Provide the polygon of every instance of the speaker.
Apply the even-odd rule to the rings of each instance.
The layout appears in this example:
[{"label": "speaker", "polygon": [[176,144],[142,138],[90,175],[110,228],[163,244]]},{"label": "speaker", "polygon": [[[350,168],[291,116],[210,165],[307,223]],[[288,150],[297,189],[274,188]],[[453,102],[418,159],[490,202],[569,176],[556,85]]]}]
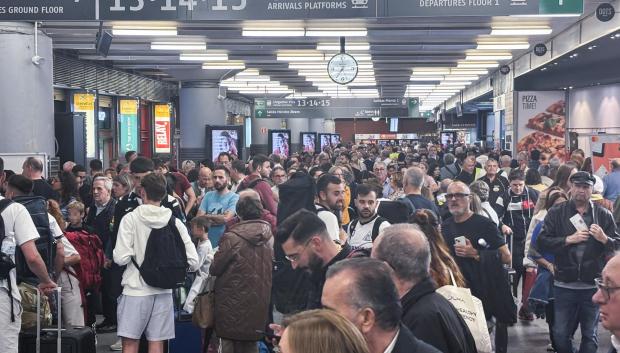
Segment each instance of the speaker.
[{"label": "speaker", "polygon": [[109,32],[100,30],[97,34],[96,41],[96,52],[101,55],[105,57],[107,56],[112,42],[113,37]]}]

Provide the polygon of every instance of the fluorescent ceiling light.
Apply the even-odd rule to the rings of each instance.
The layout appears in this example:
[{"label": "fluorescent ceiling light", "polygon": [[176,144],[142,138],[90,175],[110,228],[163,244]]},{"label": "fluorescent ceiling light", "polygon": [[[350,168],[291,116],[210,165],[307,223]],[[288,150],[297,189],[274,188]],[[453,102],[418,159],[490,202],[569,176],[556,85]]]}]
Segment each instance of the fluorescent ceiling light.
[{"label": "fluorescent ceiling light", "polygon": [[512,42],[514,43],[507,42],[503,43],[499,42],[482,42],[477,44],[477,50],[509,50],[528,49],[530,46],[530,44],[526,42]]},{"label": "fluorescent ceiling light", "polygon": [[306,36],[311,37],[346,37],[367,36],[367,30],[364,28],[308,28],[306,31]]},{"label": "fluorescent ceiling light", "polygon": [[[350,51],[366,51],[370,49],[370,45],[367,43],[345,43],[345,51],[349,52]],[[316,49],[323,51],[340,51],[340,43],[318,43]]]},{"label": "fluorescent ceiling light", "polygon": [[204,53],[196,54],[186,53],[181,55],[180,53],[179,60],[184,61],[228,61],[228,55],[225,53]]},{"label": "fluorescent ceiling light", "polygon": [[460,62],[457,64],[457,68],[491,68],[496,67],[500,64],[497,62],[488,62],[484,61],[486,62]]},{"label": "fluorescent ceiling light", "polygon": [[[316,64],[316,63],[312,64],[308,63],[290,63],[289,66],[290,69],[305,70],[311,70],[315,69],[319,70],[322,69],[327,70],[327,63],[325,62],[325,63]],[[373,64],[371,63],[362,63],[358,64],[358,69],[373,69]]]},{"label": "fluorescent ceiling light", "polygon": [[135,27],[119,26],[117,27],[113,27],[112,34],[116,36],[177,36],[177,27],[147,27],[149,26],[141,27]]},{"label": "fluorescent ceiling light", "polygon": [[206,42],[151,42],[151,50],[206,50]]},{"label": "fluorescent ceiling light", "polygon": [[223,62],[221,63],[207,63],[203,64],[202,68],[206,70],[231,70],[238,69],[242,70],[245,69],[245,64],[242,62]]},{"label": "fluorescent ceiling light", "polygon": [[467,54],[465,60],[466,61],[476,61],[497,60],[508,60],[512,59],[512,55],[510,53],[494,54],[485,54],[478,53],[474,54]]},{"label": "fluorescent ceiling light", "polygon": [[479,76],[475,75],[448,75],[450,76],[445,76],[445,81],[470,81],[477,80]]},{"label": "fluorescent ceiling light", "polygon": [[247,69],[243,71],[236,74],[235,77],[244,76],[258,76],[259,74],[259,70],[257,69],[253,69],[253,68],[251,69]]},{"label": "fluorescent ceiling light", "polygon": [[437,70],[435,71],[425,71],[421,72],[413,71],[411,76],[429,76],[442,75],[449,74],[449,70]]},{"label": "fluorescent ceiling light", "polygon": [[451,70],[447,68],[435,68],[431,67],[427,68],[419,67],[418,68],[414,68],[412,69],[412,73],[423,75],[423,74],[434,75],[434,73],[441,74],[448,74]]},{"label": "fluorescent ceiling light", "polygon": [[[271,78],[268,76],[260,76],[256,75],[258,76],[242,76],[238,77],[236,76],[223,81],[224,82],[235,82],[239,83],[248,82],[271,82]],[[278,81],[274,81],[272,82],[276,82]]]},{"label": "fluorescent ceiling light", "polygon": [[326,54],[320,53],[312,54],[306,53],[308,54],[301,54],[297,55],[285,54],[286,55],[278,54],[277,57],[277,61],[285,61],[294,62],[292,61],[301,62],[324,61],[328,60]]},{"label": "fluorescent ceiling light", "polygon": [[469,81],[445,81],[447,82],[442,82],[439,87],[444,86],[465,86],[471,84],[471,82]]},{"label": "fluorescent ceiling light", "polygon": [[306,34],[304,28],[273,28],[242,28],[242,36],[257,37],[302,37]]},{"label": "fluorescent ceiling light", "polygon": [[552,29],[547,26],[543,26],[539,27],[496,27],[492,28],[490,35],[504,36],[525,35],[547,35],[552,33]]},{"label": "fluorescent ceiling light", "polygon": [[410,81],[440,81],[444,79],[444,76],[419,76],[421,77],[416,76],[412,76],[410,79]]},{"label": "fluorescent ceiling light", "polygon": [[488,70],[476,69],[451,69],[451,74],[457,75],[461,74],[462,75],[486,75],[488,72]]}]

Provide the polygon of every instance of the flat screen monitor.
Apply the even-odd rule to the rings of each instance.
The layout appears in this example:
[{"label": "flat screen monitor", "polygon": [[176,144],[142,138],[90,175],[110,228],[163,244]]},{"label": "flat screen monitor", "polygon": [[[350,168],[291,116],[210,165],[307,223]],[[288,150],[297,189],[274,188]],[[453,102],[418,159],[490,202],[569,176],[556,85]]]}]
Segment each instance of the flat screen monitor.
[{"label": "flat screen monitor", "polygon": [[316,152],[317,140],[317,134],[314,132],[301,132],[300,134],[301,148],[302,152],[305,152],[312,153]]},{"label": "flat screen monitor", "polygon": [[291,130],[269,130],[269,150],[271,154],[277,155],[281,157],[290,157],[290,152]]},{"label": "flat screen monitor", "polygon": [[206,125],[207,143],[207,155],[212,161],[217,161],[218,155],[223,152],[226,152],[235,158],[243,159],[241,154],[244,140],[243,137],[243,126],[214,126]]},{"label": "flat screen monitor", "polygon": [[330,136],[331,146],[334,147],[338,146],[340,144],[341,140],[340,134],[331,134]]},{"label": "flat screen monitor", "polygon": [[327,133],[319,133],[318,135],[320,144],[320,148],[319,152],[320,152],[324,151],[325,147],[331,147],[331,134]]}]

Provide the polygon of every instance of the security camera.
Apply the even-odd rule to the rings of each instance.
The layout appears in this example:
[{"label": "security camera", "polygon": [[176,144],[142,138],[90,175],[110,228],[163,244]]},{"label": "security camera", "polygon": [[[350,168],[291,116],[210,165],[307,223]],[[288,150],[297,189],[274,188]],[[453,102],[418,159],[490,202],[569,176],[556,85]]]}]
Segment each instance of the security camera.
[{"label": "security camera", "polygon": [[40,56],[36,55],[31,58],[33,64],[38,65],[43,64],[45,62],[45,58],[44,58]]}]

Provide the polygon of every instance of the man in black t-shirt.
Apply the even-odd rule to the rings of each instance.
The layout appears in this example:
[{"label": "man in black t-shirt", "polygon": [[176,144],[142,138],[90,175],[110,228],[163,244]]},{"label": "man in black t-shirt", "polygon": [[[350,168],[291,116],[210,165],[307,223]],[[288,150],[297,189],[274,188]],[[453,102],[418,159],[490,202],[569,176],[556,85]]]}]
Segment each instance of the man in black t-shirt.
[{"label": "man in black t-shirt", "polygon": [[[473,295],[480,299],[488,306],[487,293],[482,276],[486,269],[481,268],[480,250],[498,250],[503,264],[510,264],[511,256],[505,241],[494,222],[483,216],[476,214],[470,209],[471,197],[471,192],[468,186],[459,181],[454,181],[448,188],[446,198],[451,217],[442,223],[442,232],[445,240],[456,262],[460,268]],[[507,327],[498,323],[496,335],[496,352],[506,352],[507,346]]]},{"label": "man in black t-shirt", "polygon": [[34,157],[28,157],[23,164],[22,169],[23,167],[22,175],[33,181],[33,189],[32,194],[35,196],[41,196],[47,200],[52,199],[60,202],[60,197],[58,192],[54,191],[50,184],[43,178],[43,166],[42,162],[38,159]]},{"label": "man in black t-shirt", "polygon": [[405,198],[409,200],[413,206],[411,210],[426,209],[433,211],[439,218],[439,210],[435,203],[421,195],[421,189],[424,183],[425,174],[419,167],[412,167],[407,169],[403,177],[403,189],[406,195]]}]

